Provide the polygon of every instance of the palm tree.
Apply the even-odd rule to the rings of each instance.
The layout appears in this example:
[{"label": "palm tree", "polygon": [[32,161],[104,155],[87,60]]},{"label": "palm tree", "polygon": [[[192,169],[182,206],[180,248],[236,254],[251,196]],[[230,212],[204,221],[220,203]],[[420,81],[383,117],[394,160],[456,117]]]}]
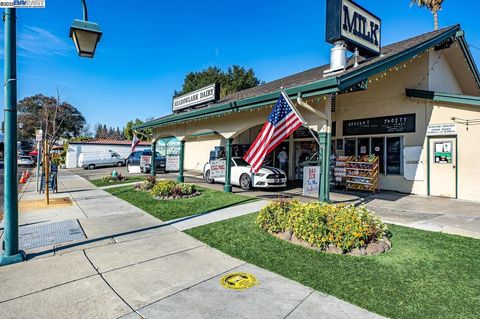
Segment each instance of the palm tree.
[{"label": "palm tree", "polygon": [[434,30],[438,30],[439,26],[438,19],[438,13],[442,8],[443,0],[411,0],[411,5],[417,4],[420,7],[425,7],[431,11],[434,17]]}]

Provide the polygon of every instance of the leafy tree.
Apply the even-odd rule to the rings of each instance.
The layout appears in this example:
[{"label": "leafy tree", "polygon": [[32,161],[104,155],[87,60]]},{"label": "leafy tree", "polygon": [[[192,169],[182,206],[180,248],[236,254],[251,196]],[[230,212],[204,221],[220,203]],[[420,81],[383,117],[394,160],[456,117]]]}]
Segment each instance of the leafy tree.
[{"label": "leafy tree", "polygon": [[254,75],[255,73],[253,69],[246,69],[243,67],[236,65],[233,66],[224,71],[217,67],[210,67],[199,72],[191,72],[186,75],[184,81],[181,91],[174,91],[174,97],[189,93],[198,89],[214,83],[220,83],[220,96],[224,97],[242,90],[257,86],[264,83]]},{"label": "leafy tree", "polygon": [[431,11],[434,17],[434,30],[438,30],[439,26],[438,17],[438,11],[442,10],[442,5],[444,0],[411,0],[411,5],[415,5],[415,4],[420,7],[424,7]]},{"label": "leafy tree", "polygon": [[86,124],[85,119],[79,110],[67,102],[60,101],[60,97],[48,97],[41,94],[23,98],[18,104],[18,122],[23,124],[19,125],[18,134],[20,140],[30,140],[34,138],[36,129],[42,129],[45,137],[51,146],[60,138],[64,138],[69,139],[73,137],[78,136]]},{"label": "leafy tree", "polygon": [[[133,121],[128,121],[125,126],[123,130],[123,133],[124,137],[128,140],[132,140],[134,134],[133,127],[144,123],[145,122],[137,118]],[[140,131],[136,131],[135,134],[140,140],[145,141],[149,140],[152,134],[151,130],[149,129],[148,129]],[[147,121],[149,120],[148,118]]]}]

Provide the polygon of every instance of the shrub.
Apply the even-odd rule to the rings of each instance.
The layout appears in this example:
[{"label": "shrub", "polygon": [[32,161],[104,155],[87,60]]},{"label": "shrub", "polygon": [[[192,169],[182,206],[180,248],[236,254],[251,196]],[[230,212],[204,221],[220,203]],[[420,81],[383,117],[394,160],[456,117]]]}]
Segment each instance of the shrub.
[{"label": "shrub", "polygon": [[147,176],[145,179],[145,181],[135,184],[135,189],[138,189],[144,191],[149,191],[154,187],[157,182],[157,180],[155,176]]},{"label": "shrub", "polygon": [[163,180],[156,183],[153,187],[151,192],[154,197],[167,198],[171,197],[176,198],[191,195],[197,193],[197,189],[195,185],[192,184],[178,183],[172,180]]},{"label": "shrub", "polygon": [[281,199],[271,203],[260,211],[257,217],[256,222],[261,228],[265,230],[273,233],[282,232],[289,229],[289,212],[295,207],[300,206],[299,202],[295,201],[290,201]]},{"label": "shrub", "polygon": [[331,245],[338,247],[344,252],[348,252],[355,248],[366,247],[369,243],[377,241],[388,234],[387,226],[373,213],[364,207],[360,207],[348,206],[342,207],[324,203],[314,203],[302,204],[295,201],[276,201],[261,210],[257,216],[256,223],[264,230],[274,233],[289,231],[299,239],[321,249],[325,249]]},{"label": "shrub", "polygon": [[154,197],[166,197],[170,196],[173,192],[177,184],[175,181],[171,180],[162,180],[158,182],[157,182],[154,187],[153,187],[151,192]]}]

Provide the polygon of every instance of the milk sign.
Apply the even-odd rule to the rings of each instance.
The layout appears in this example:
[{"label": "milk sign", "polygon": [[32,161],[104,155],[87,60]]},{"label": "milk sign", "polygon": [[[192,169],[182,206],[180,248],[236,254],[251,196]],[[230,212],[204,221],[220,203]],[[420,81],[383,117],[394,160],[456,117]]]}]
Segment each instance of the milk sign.
[{"label": "milk sign", "polygon": [[345,41],[349,50],[353,52],[357,48],[362,56],[367,57],[379,56],[381,47],[381,20],[377,17],[356,3],[350,0],[327,0],[326,41],[332,43],[341,40]]}]

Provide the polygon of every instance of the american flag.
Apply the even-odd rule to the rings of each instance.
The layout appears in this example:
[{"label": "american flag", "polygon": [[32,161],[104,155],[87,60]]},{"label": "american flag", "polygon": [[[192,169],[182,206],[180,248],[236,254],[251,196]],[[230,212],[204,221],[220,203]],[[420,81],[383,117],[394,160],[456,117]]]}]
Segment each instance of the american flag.
[{"label": "american flag", "polygon": [[267,121],[262,128],[259,134],[244,156],[244,160],[248,162],[252,167],[251,171],[255,173],[260,169],[266,156],[274,150],[280,143],[301,126],[304,122],[295,109],[290,100],[283,91],[282,92],[273,109]]},{"label": "american flag", "polygon": [[141,141],[134,133],[131,146],[131,151],[132,153]]}]

